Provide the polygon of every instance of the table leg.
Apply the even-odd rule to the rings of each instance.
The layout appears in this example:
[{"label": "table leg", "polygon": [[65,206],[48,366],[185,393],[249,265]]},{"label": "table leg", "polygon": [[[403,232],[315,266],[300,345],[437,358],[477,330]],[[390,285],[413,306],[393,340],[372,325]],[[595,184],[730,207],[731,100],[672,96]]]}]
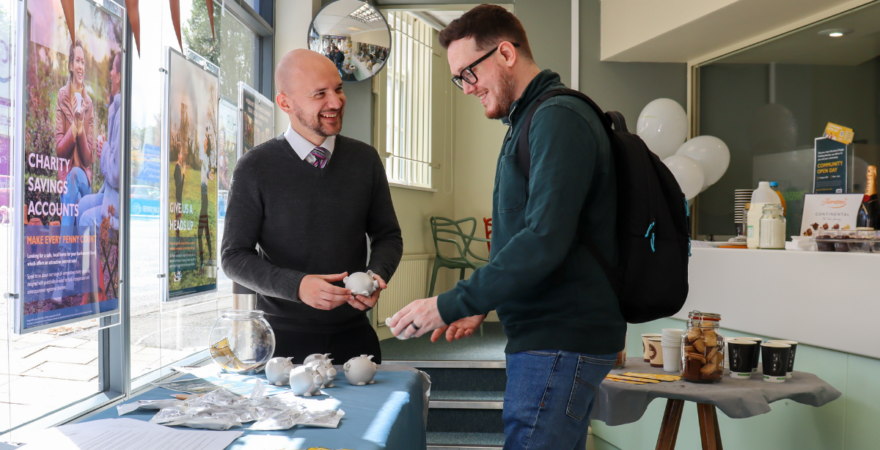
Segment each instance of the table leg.
[{"label": "table leg", "polygon": [[673,450],[675,447],[683,410],[684,400],[678,400],[668,399],[656,447],[656,450]]},{"label": "table leg", "polygon": [[717,418],[717,411],[714,405],[699,403],[697,404],[702,446],[702,450],[723,450]]}]

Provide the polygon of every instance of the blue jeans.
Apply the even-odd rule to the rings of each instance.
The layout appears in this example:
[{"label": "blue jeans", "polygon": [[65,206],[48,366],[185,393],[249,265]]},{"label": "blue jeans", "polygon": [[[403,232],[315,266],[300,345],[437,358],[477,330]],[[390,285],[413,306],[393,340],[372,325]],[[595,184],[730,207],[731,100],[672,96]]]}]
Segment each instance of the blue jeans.
[{"label": "blue jeans", "polygon": [[586,445],[590,415],[597,389],[614,364],[617,354],[594,355],[552,350],[542,351],[527,351],[507,355],[507,384],[505,393],[503,415],[505,438],[504,450],[524,449],[583,450]]},{"label": "blue jeans", "polygon": [[[80,199],[92,193],[88,178],[83,170],[79,167],[74,167],[69,172],[67,178],[67,193],[61,195],[61,203],[67,205],[74,205],[79,204]],[[72,215],[61,216],[61,226],[76,226],[77,216]]]}]

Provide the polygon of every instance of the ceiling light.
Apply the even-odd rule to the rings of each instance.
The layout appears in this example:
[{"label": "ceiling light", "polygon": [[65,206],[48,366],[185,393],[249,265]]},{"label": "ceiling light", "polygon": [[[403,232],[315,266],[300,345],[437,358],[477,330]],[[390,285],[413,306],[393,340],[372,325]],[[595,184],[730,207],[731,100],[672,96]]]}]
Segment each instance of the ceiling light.
[{"label": "ceiling light", "polygon": [[354,31],[362,31],[362,29],[355,27],[348,27],[347,30]]},{"label": "ceiling light", "polygon": [[358,20],[363,23],[369,23],[377,21],[383,17],[369,4],[365,4],[360,7],[349,15],[352,19]]},{"label": "ceiling light", "polygon": [[835,28],[833,29],[828,29],[820,31],[818,34],[822,36],[826,36],[834,38],[838,38],[851,33],[855,30],[843,28]]}]

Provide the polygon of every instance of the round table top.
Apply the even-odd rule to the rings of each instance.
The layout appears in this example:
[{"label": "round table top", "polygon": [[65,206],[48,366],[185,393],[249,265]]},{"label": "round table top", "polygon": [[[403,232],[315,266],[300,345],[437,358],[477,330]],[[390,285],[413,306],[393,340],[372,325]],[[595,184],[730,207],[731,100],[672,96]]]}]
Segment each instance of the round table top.
[{"label": "round table top", "polygon": [[[708,384],[690,382],[685,380],[639,385],[604,380],[598,389],[591,419],[600,420],[611,426],[635,422],[641,418],[651,401],[656,398],[678,399],[714,405],[730,418],[745,418],[771,412],[770,403],[785,399],[808,405],[819,407],[836,399],[842,395],[838,390],[811,373],[795,371],[793,377],[782,383],[764,382],[760,365],[758,371],[749,379],[742,380],[730,378],[729,371],[725,369],[724,376],[720,382]],[[620,375],[627,372],[675,375],[680,374],[664,372],[662,368],[653,368],[640,357],[629,357],[623,369],[612,370],[611,373]]]}]

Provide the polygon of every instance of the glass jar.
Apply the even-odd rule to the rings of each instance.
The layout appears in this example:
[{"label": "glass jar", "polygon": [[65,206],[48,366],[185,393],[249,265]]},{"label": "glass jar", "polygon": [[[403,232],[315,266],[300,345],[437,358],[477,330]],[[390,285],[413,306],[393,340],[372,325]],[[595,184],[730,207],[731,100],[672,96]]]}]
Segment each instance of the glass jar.
[{"label": "glass jar", "polygon": [[208,346],[213,360],[227,372],[240,374],[249,373],[255,373],[273,356],[276,344],[274,332],[263,316],[263,312],[255,310],[229,310],[221,312],[221,316],[215,323],[210,332]]},{"label": "glass jar", "polygon": [[786,225],[786,220],[783,214],[783,205],[770,203],[764,205],[762,210],[763,214],[760,220],[760,233],[759,248],[764,249],[785,249]]},{"label": "glass jar", "polygon": [[720,325],[720,315],[692,310],[689,314],[687,331],[682,337],[681,345],[682,349],[682,362],[680,375],[685,380],[702,383],[713,383],[718,382],[723,378],[725,345],[723,336],[718,332]]}]

